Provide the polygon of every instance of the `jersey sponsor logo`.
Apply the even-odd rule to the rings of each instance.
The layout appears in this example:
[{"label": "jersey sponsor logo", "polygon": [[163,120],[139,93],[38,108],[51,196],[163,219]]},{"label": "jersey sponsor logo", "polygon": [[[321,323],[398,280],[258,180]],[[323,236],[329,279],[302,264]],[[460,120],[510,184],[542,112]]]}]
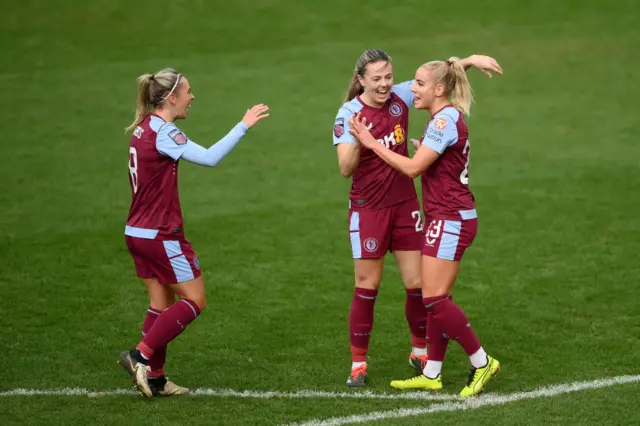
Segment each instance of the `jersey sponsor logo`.
[{"label": "jersey sponsor logo", "polygon": [[178,145],[182,145],[186,144],[187,140],[188,140],[185,134],[183,133],[178,129],[173,129],[173,130],[169,132],[168,136]]},{"label": "jersey sponsor logo", "polygon": [[340,138],[344,133],[344,119],[342,118],[338,118],[334,126],[334,135],[336,138]]},{"label": "jersey sponsor logo", "polygon": [[427,131],[426,138],[433,141],[439,145],[443,143],[443,141],[441,137],[444,136],[444,133],[436,130],[432,128],[428,128]]},{"label": "jersey sponsor logo", "polygon": [[370,252],[374,252],[376,251],[378,247],[378,243],[376,239],[372,237],[368,238],[364,241],[363,245],[366,251]]},{"label": "jersey sponsor logo", "polygon": [[388,148],[391,148],[393,146],[401,144],[405,141],[405,134],[404,130],[400,124],[396,124],[393,131],[388,134],[382,138],[377,140],[380,144],[384,145]]},{"label": "jersey sponsor logo", "polygon": [[443,130],[445,129],[447,124],[446,119],[442,118],[437,118],[434,122],[434,127],[439,130]]},{"label": "jersey sponsor logo", "polygon": [[402,111],[403,111],[401,105],[396,102],[392,102],[390,106],[389,111],[393,116],[397,116],[401,115]]}]

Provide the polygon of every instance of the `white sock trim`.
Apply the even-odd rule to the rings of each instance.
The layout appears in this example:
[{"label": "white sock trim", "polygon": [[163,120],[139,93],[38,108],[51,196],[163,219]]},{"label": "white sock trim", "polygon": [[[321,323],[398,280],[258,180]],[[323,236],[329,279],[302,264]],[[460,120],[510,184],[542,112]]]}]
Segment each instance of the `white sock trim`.
[{"label": "white sock trim", "polygon": [[470,361],[474,368],[480,368],[486,366],[486,365],[488,361],[487,355],[483,348],[481,346],[480,349],[469,357]]},{"label": "white sock trim", "polygon": [[433,379],[437,378],[439,374],[440,375],[443,362],[441,361],[433,361],[429,359],[424,369],[423,370],[423,374],[427,377]]},{"label": "white sock trim", "polygon": [[425,348],[420,348],[412,347],[412,354],[416,356],[422,356],[427,355],[427,349]]}]

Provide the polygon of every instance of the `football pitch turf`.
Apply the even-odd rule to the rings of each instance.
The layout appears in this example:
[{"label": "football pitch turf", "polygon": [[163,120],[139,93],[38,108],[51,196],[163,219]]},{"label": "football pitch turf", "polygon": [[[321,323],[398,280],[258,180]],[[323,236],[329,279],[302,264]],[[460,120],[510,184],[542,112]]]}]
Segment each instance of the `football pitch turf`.
[{"label": "football pitch turf", "polygon": [[[635,1],[468,0],[453,2],[407,1],[189,1],[25,0],[6,3],[0,21],[0,40],[4,162],[0,170],[0,315],[0,421],[3,425],[34,424],[290,424],[336,418],[370,422],[370,412],[395,413],[374,424],[570,425],[640,424],[640,328],[638,294],[640,235],[639,121],[640,5]],[[477,101],[468,120],[472,150],[470,181],[479,213],[479,234],[463,261],[455,292],[487,351],[501,361],[503,369],[481,398],[463,404],[454,397],[466,383],[469,363],[459,345],[451,344],[443,371],[444,391],[417,399],[393,390],[387,383],[413,374],[407,362],[411,337],[404,316],[405,294],[393,258],[388,259],[377,304],[369,357],[370,398],[353,398],[359,391],[344,386],[350,368],[348,312],[353,292],[353,272],[347,229],[348,181],[340,176],[331,137],[334,118],[348,86],[355,61],[365,48],[381,48],[393,55],[395,82],[411,79],[417,66],[428,60],[482,53],[496,57],[506,72],[490,81],[475,69],[469,72]],[[134,117],[136,76],[171,65],[188,76],[196,97],[188,119],[179,124],[194,141],[209,147],[225,134],[252,104],[269,104],[272,116],[257,126],[221,164],[212,170],[182,162],[179,181],[186,233],[200,259],[207,287],[208,309],[169,348],[167,375],[178,384],[211,391],[185,398],[144,400],[128,391],[130,383],[116,363],[119,352],[137,343],[148,300],[124,243],[123,230],[130,201],[127,161],[128,139],[122,132]],[[418,138],[427,120],[426,112],[413,110],[409,136]],[[530,398],[519,393],[562,384],[556,394],[540,391]],[[53,395],[26,395],[18,389],[52,390]],[[607,387],[577,385],[617,377]],[[301,389],[319,393],[292,398]],[[69,388],[86,389],[72,396]]]}]

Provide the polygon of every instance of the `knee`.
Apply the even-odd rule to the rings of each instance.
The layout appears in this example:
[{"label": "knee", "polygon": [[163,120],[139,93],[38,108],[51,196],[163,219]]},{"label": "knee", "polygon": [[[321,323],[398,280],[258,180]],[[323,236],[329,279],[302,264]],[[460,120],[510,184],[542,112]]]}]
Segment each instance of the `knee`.
[{"label": "knee", "polygon": [[363,274],[356,274],[355,281],[355,285],[357,288],[361,288],[373,290],[378,290],[380,285],[380,281],[376,277],[370,276]]},{"label": "knee", "polygon": [[425,289],[424,287],[422,291],[423,295],[423,298],[430,298],[439,297],[450,296],[450,292],[445,288],[436,287],[432,286],[427,286]]},{"label": "knee", "polygon": [[173,303],[167,303],[164,301],[157,301],[151,300],[150,303],[150,307],[155,310],[159,312],[162,312],[169,308]]},{"label": "knee", "polygon": [[204,295],[190,295],[186,297],[183,297],[179,298],[186,301],[191,305],[195,305],[199,311],[200,313],[205,309],[206,305],[206,296]]},{"label": "knee", "polygon": [[196,304],[201,312],[205,309],[207,300],[205,295],[203,295],[191,301]]},{"label": "knee", "polygon": [[420,276],[416,276],[409,279],[408,279],[404,282],[405,288],[410,289],[419,289],[423,286],[421,284],[421,280]]}]

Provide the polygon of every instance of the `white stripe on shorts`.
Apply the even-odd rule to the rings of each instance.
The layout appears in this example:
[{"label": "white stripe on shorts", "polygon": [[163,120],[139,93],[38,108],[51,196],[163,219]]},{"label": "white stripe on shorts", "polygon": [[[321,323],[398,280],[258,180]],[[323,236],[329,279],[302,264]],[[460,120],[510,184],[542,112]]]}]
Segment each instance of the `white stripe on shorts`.
[{"label": "white stripe on shorts", "polygon": [[351,216],[350,222],[349,231],[359,231],[359,213],[360,212],[354,211]]},{"label": "white stripe on shorts", "polygon": [[444,232],[447,232],[453,234],[459,235],[461,232],[462,222],[460,221],[453,221],[445,220],[444,223]]},{"label": "white stripe on shorts", "polygon": [[474,219],[478,217],[477,214],[476,209],[472,209],[470,210],[463,210],[459,211],[459,213],[462,219],[465,220],[469,220]]},{"label": "white stripe on shorts", "polygon": [[462,225],[460,221],[452,221],[444,220],[444,227],[437,254],[437,258],[448,260],[454,260]]},{"label": "white stripe on shorts", "polygon": [[351,232],[350,234],[350,238],[352,249],[353,258],[356,259],[360,259],[362,256],[362,249],[360,236],[359,232]]},{"label": "white stripe on shorts", "polygon": [[352,254],[354,259],[358,259],[362,257],[362,251],[361,240],[359,232],[359,212],[355,211],[351,214],[349,229],[350,233],[350,238],[352,249]]},{"label": "white stripe on shorts", "polygon": [[177,283],[188,281],[194,279],[195,277],[190,265],[186,258],[182,253],[179,241],[163,241],[165,250],[177,279]]}]

